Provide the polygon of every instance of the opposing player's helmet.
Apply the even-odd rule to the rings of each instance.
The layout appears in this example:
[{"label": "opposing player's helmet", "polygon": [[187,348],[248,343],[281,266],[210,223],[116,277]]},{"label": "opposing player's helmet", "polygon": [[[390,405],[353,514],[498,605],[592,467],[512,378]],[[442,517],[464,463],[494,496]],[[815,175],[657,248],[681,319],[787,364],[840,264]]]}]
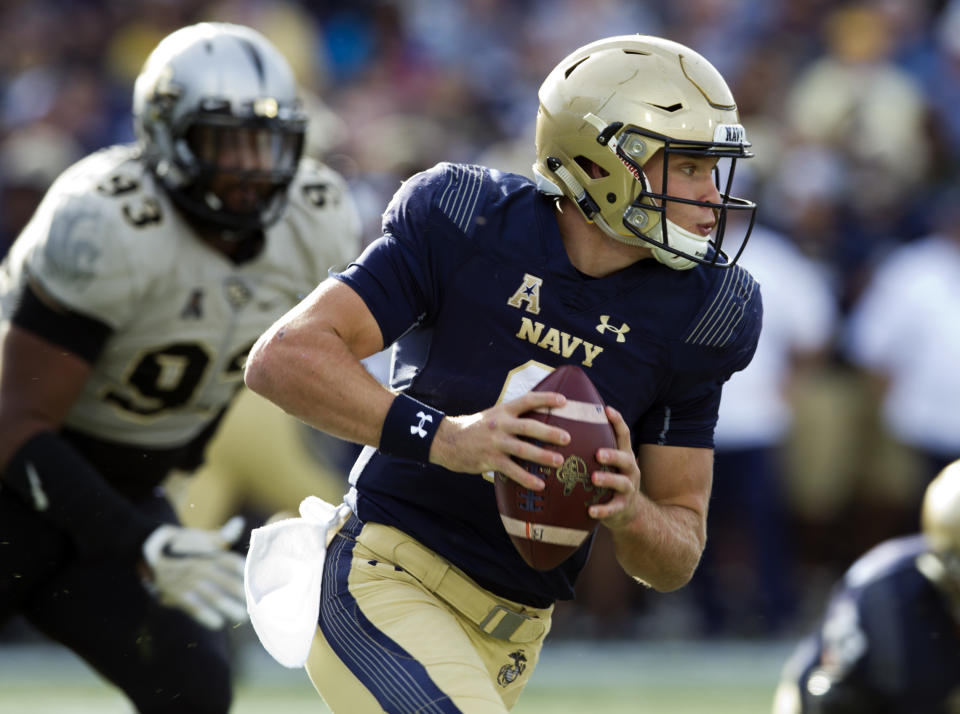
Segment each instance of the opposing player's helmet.
[{"label": "opposing player's helmet", "polygon": [[[753,225],[756,203],[729,195],[737,159],[752,157],[732,94],[719,72],[703,56],[680,44],[652,36],[626,35],[600,40],[584,46],[564,58],[547,77],[539,91],[540,108],[537,116],[535,172],[541,191],[564,195],[573,200],[587,219],[614,238],[630,245],[651,246],[656,259],[672,268],[682,270],[701,264],[729,267],[739,258]],[[716,174],[720,203],[682,199],[666,194],[667,167],[674,154],[729,159],[725,182]],[[718,217],[714,240],[688,231],[666,219],[665,212],[669,200],[711,207]],[[750,212],[746,234],[732,260],[721,252],[729,209]],[[661,148],[664,152],[662,193],[653,193],[643,167]],[[584,158],[603,169],[603,176],[596,178],[586,169]]]},{"label": "opposing player's helmet", "polygon": [[922,530],[930,546],[930,552],[918,560],[918,566],[923,573],[949,595],[956,615],[960,620],[960,459],[946,466],[929,485],[925,492],[921,514]]},{"label": "opposing player's helmet", "polygon": [[[134,123],[146,162],[177,204],[191,215],[223,228],[241,231],[266,227],[280,216],[286,201],[286,190],[295,173],[302,151],[307,118],[298,97],[296,80],[286,59],[263,35],[247,27],[224,23],[201,23],[180,29],[165,38],[151,53],[135,83],[133,98]],[[224,178],[248,188],[241,201],[232,201],[217,193]],[[250,186],[258,188],[250,198]]]}]

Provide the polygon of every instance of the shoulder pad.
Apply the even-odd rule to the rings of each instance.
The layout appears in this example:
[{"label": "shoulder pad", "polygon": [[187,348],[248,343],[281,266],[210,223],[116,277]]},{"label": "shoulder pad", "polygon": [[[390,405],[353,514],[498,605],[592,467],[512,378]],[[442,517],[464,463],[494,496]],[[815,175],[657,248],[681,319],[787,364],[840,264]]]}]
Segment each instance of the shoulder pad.
[{"label": "shoulder pad", "polygon": [[892,539],[875,546],[857,560],[849,569],[844,577],[844,583],[848,588],[857,589],[899,570],[913,568],[917,556],[929,550],[929,546],[921,534]]},{"label": "shoulder pad", "polygon": [[[78,311],[115,326],[126,319],[144,281],[143,266],[156,271],[165,271],[171,244],[161,241],[143,242],[141,230],[163,229],[176,233],[174,228],[162,222],[166,197],[158,195],[152,177],[128,146],[106,149],[92,154],[65,171],[51,187],[34,216],[18,239],[24,241],[26,249],[25,271],[49,296]],[[132,261],[134,252],[139,256],[135,265]]]},{"label": "shoulder pad", "polygon": [[481,166],[442,162],[428,170],[416,174],[404,182],[391,201],[384,215],[384,230],[388,233],[390,225],[406,216],[425,215],[436,210],[443,214],[465,234],[472,233],[478,211],[482,204],[481,200],[487,171]]},{"label": "shoulder pad", "polygon": [[311,158],[302,159],[296,174],[288,189],[289,201],[294,205],[309,208],[324,208],[331,204],[337,205],[343,200],[348,191],[347,183],[340,174],[328,166]]},{"label": "shoulder pad", "polygon": [[484,176],[483,169],[478,166],[469,165],[441,164],[446,167],[446,179],[440,192],[435,198],[435,204],[461,231],[466,232],[473,222],[475,216]]}]

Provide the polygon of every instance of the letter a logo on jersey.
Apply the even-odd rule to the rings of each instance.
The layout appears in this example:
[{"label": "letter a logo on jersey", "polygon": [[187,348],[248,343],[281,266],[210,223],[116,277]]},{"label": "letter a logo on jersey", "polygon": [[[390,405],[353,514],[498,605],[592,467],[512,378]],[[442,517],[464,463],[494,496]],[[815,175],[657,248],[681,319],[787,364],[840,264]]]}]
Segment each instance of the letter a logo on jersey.
[{"label": "letter a logo on jersey", "polygon": [[508,305],[518,308],[525,308],[528,313],[538,314],[540,311],[540,288],[543,282],[541,278],[525,273],[522,285],[516,291],[507,301]]}]

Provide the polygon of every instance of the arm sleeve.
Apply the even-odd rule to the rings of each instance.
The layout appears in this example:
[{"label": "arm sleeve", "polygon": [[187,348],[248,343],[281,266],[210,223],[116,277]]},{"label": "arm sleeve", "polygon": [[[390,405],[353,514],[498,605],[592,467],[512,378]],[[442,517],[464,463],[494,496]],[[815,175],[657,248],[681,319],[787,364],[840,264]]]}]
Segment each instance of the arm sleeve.
[{"label": "arm sleeve", "polygon": [[714,448],[713,433],[717,421],[722,388],[721,382],[711,382],[698,385],[686,392],[678,392],[657,403],[644,414],[639,424],[634,429],[637,443],[704,448]]},{"label": "arm sleeve", "polygon": [[128,232],[114,225],[97,196],[77,194],[61,196],[30,223],[28,232],[19,238],[31,242],[24,266],[25,272],[36,293],[54,303],[69,307],[71,311],[102,323],[115,329],[131,320],[135,314],[144,288],[144,277],[131,262],[128,252]]},{"label": "arm sleeve", "polygon": [[56,303],[48,296],[44,295],[39,287],[27,283],[20,300],[11,317],[11,321],[18,326],[54,344],[58,345],[91,363],[97,359],[112,331],[108,325],[98,320],[82,315]]},{"label": "arm sleeve", "polygon": [[668,348],[667,363],[672,367],[672,375],[662,395],[646,413],[634,429],[638,443],[705,448],[713,448],[723,384],[736,372],[748,367],[756,350],[762,325],[763,309],[759,284],[745,271],[736,266],[728,273],[729,279],[704,303],[704,307],[684,332],[681,340],[673,341]]}]

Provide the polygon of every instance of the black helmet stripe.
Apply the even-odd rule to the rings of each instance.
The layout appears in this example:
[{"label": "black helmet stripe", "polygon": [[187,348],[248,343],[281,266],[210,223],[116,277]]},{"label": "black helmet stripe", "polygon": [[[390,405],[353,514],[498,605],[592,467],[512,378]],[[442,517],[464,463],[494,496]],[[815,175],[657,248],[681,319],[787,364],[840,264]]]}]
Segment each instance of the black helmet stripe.
[{"label": "black helmet stripe", "polygon": [[257,48],[253,43],[244,39],[240,39],[241,44],[247,52],[250,57],[256,71],[261,88],[265,88],[265,80],[266,80],[263,61]]}]

